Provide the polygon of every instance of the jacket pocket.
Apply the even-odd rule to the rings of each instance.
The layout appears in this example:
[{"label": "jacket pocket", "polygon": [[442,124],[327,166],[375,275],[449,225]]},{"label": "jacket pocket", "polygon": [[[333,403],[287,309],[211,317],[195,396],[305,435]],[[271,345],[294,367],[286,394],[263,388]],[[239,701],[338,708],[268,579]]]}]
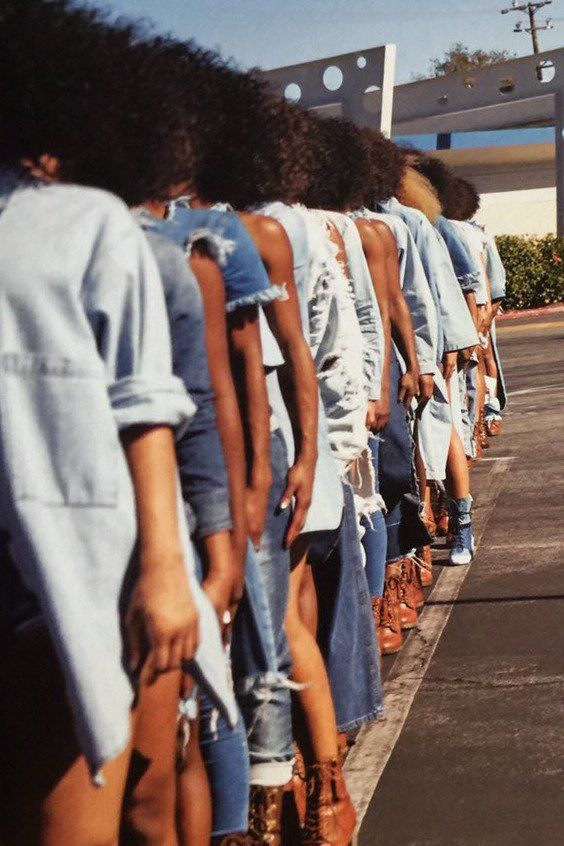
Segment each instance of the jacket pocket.
[{"label": "jacket pocket", "polygon": [[118,472],[121,448],[116,426],[112,415],[103,372],[99,366],[57,356],[22,353],[5,353],[0,358],[0,417],[7,474],[15,499],[35,501],[50,505],[69,506],[116,506],[118,497]]}]

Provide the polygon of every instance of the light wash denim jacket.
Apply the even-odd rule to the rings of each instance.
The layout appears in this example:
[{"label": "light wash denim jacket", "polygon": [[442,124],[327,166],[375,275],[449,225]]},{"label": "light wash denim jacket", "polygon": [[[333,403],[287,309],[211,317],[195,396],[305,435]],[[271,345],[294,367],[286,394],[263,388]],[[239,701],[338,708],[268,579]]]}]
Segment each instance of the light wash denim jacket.
[{"label": "light wash denim jacket", "polygon": [[444,352],[454,351],[476,345],[478,341],[477,332],[456,277],[448,251],[442,238],[422,212],[405,206],[392,197],[388,202],[382,206],[385,210],[398,215],[408,226],[415,241],[436,306],[439,323],[439,344],[437,352],[437,361],[441,360]]},{"label": "light wash denim jacket", "polygon": [[[170,344],[162,286],[150,248],[122,202],[99,190],[32,182],[10,171],[0,174],[0,493],[2,528],[8,532],[11,555],[25,583],[38,599],[63,671],[80,744],[93,773],[124,750],[128,741],[134,688],[126,670],[120,611],[126,606],[136,573],[136,511],[130,475],[118,433],[131,426],[167,425],[184,428],[195,410],[181,382],[171,374]],[[235,721],[235,705],[228,687],[221,639],[215,615],[194,577],[192,549],[183,518],[180,523],[190,584],[200,615],[201,644],[194,669],[229,719]]]},{"label": "light wash denim jacket", "polygon": [[480,272],[465,243],[458,232],[453,222],[439,214],[434,225],[446,244],[458,281],[464,293],[473,292],[480,286]]},{"label": "light wash denim jacket", "polygon": [[[320,396],[318,411],[318,456],[315,473],[312,501],[304,528],[304,533],[315,531],[332,530],[338,528],[341,522],[344,501],[342,486],[329,441],[326,417],[322,401]],[[294,278],[298,296],[304,334],[309,344],[310,338],[307,291],[309,286],[309,247],[306,224],[298,211],[281,202],[272,202],[252,210],[276,220],[283,226],[292,246]],[[290,467],[294,461],[295,449],[291,422],[279,386],[277,375],[273,372],[267,376],[267,382],[272,410],[282,429],[287,444]]]},{"label": "light wash denim jacket", "polygon": [[364,208],[350,213],[352,217],[362,217],[366,219],[380,220],[388,225],[397,243],[399,263],[401,287],[411,315],[415,338],[417,357],[421,373],[425,374],[434,373],[437,365],[438,329],[436,311],[419,254],[412,236],[407,226],[398,216],[369,210]]},{"label": "light wash denim jacket", "polygon": [[354,298],[355,308],[362,333],[365,339],[365,350],[364,363],[369,399],[380,400],[384,358],[384,333],[380,310],[371,276],[362,245],[361,237],[356,225],[349,216],[335,212],[328,212],[329,219],[333,222],[343,239]]},{"label": "light wash denim jacket", "polygon": [[496,302],[504,299],[506,295],[506,272],[498,250],[495,238],[485,233],[486,245],[486,268],[490,283],[492,302]]},{"label": "light wash denim jacket", "polygon": [[486,239],[482,230],[470,223],[465,221],[452,221],[468,249],[479,270],[479,276],[480,282],[477,288],[475,289],[476,301],[478,305],[487,305],[489,298],[485,266]]},{"label": "light wash denim jacket", "polygon": [[327,420],[330,444],[342,477],[346,474],[350,466],[367,448],[368,435],[365,424],[368,393],[364,370],[365,340],[361,331],[347,277],[337,259],[337,248],[330,239],[326,214],[318,210],[309,210],[299,204],[295,208],[305,222],[309,247],[308,290],[310,346],[318,374],[318,382]]}]

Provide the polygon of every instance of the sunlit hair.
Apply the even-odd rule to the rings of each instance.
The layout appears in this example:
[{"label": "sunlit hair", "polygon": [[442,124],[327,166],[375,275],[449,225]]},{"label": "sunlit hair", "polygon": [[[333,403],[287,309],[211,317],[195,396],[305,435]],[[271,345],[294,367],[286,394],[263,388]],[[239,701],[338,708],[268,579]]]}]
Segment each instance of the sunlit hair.
[{"label": "sunlit hair", "polygon": [[377,203],[386,201],[397,194],[407,166],[406,152],[378,131],[369,129],[362,129],[361,135],[366,148],[370,164],[371,175],[366,187],[363,204],[372,210]]},{"label": "sunlit hair", "polygon": [[405,205],[420,211],[428,218],[431,223],[434,223],[442,211],[440,202],[437,194],[429,180],[413,168],[409,166],[405,172],[401,185],[397,192],[397,197],[399,201]]},{"label": "sunlit hair", "polygon": [[340,118],[312,119],[309,136],[312,146],[311,167],[308,186],[302,198],[305,204],[312,208],[319,208],[333,210],[341,210],[363,206],[366,187],[371,179],[372,173],[369,157],[359,129],[350,121]]},{"label": "sunlit hair", "polygon": [[0,7],[0,101],[1,105],[0,164],[12,165],[24,158],[38,159],[43,153],[59,158],[61,179],[112,190],[132,205],[147,199],[165,199],[170,185],[184,179],[192,157],[188,127],[180,107],[176,59],[172,62],[174,41],[153,37],[143,26],[121,21],[112,24],[103,12],[78,6],[70,0],[2,0]]}]

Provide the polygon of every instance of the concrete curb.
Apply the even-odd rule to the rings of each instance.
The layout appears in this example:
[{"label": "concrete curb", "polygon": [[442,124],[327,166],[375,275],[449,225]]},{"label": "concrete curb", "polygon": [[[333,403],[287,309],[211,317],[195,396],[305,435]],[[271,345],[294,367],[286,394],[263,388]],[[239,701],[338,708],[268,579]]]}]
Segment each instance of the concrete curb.
[{"label": "concrete curb", "polygon": [[496,322],[502,322],[540,316],[550,316],[550,315],[564,312],[564,303],[534,309],[520,310],[515,310],[501,313],[496,317]]}]

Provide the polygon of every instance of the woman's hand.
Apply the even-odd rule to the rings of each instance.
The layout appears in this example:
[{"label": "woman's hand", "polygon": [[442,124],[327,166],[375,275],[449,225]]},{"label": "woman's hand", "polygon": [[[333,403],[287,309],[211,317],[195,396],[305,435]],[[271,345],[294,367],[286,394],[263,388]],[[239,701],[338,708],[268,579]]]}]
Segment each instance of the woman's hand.
[{"label": "woman's hand", "polygon": [[419,396],[419,372],[414,370],[408,370],[401,378],[399,384],[398,401],[402,403],[407,411],[411,408],[412,400]]},{"label": "woman's hand", "polygon": [[151,677],[180,667],[182,663],[193,659],[199,644],[199,617],[189,585],[182,551],[164,552],[160,550],[155,553],[141,552],[140,561],[140,574],[132,594],[125,622],[126,632],[129,649],[129,666],[132,671],[139,671],[144,664]]},{"label": "woman's hand", "polygon": [[312,498],[314,474],[316,461],[316,457],[310,461],[300,457],[289,470],[287,476],[287,486],[280,502],[280,508],[283,510],[289,507],[294,499],[295,507],[291,522],[286,535],[286,547],[289,549],[302,531],[306,521]]},{"label": "woman's hand", "polygon": [[442,359],[441,367],[441,371],[445,381],[448,384],[457,367],[458,351],[451,351],[449,352],[445,352]]},{"label": "woman's hand", "polygon": [[389,421],[390,412],[389,391],[384,394],[384,390],[382,388],[382,397],[378,400],[370,400],[368,404],[366,420],[366,427],[369,431],[376,432],[380,432],[385,428]]}]

